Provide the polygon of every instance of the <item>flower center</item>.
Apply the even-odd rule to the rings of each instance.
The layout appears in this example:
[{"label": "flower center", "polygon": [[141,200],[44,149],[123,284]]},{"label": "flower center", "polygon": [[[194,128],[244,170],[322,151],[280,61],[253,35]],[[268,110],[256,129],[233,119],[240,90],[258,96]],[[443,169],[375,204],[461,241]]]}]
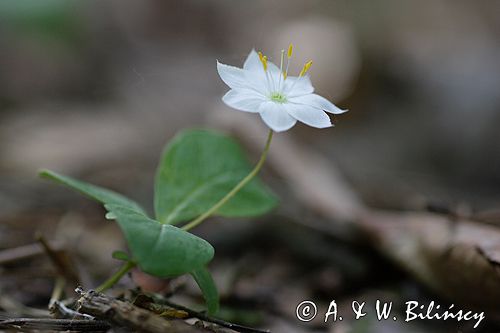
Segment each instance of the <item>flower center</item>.
[{"label": "flower center", "polygon": [[[264,71],[266,76],[267,87],[268,89],[272,87],[276,88],[277,86],[277,91],[273,92],[269,95],[270,100],[276,103],[282,104],[287,102],[287,98],[282,92],[285,86],[285,82],[288,76],[288,72],[293,52],[293,44],[290,44],[287,52],[286,53],[286,68],[284,68],[285,50],[281,50],[280,65],[280,71],[279,76],[276,83],[273,77],[268,71],[268,58],[261,53],[263,52],[258,52],[259,59],[263,66]],[[307,73],[312,65],[312,61],[308,61],[303,67],[298,76],[287,91],[292,91],[299,79],[301,78]]]},{"label": "flower center", "polygon": [[284,95],[280,92],[273,92],[272,94],[271,92],[270,98],[273,102],[280,103],[286,103],[287,101],[287,99],[285,95]]}]

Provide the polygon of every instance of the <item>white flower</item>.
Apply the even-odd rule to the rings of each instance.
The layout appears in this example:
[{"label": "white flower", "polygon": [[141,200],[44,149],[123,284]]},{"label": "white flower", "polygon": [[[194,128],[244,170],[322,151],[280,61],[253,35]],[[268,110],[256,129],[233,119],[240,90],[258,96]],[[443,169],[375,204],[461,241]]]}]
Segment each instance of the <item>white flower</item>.
[{"label": "white flower", "polygon": [[217,62],[217,67],[220,77],[231,89],[222,98],[225,104],[237,110],[255,113],[259,113],[262,119],[268,127],[277,132],[287,131],[299,121],[316,128],[325,128],[333,126],[327,113],[339,114],[348,110],[341,110],[325,98],[313,93],[314,89],[309,78],[306,74],[312,62],[306,63],[298,77],[288,76],[288,68],[292,52],[291,44],[286,55],[287,59],[286,70],[282,69],[286,51],[281,50],[281,63],[280,68],[268,61],[265,56],[252,50],[248,56],[242,69]]}]

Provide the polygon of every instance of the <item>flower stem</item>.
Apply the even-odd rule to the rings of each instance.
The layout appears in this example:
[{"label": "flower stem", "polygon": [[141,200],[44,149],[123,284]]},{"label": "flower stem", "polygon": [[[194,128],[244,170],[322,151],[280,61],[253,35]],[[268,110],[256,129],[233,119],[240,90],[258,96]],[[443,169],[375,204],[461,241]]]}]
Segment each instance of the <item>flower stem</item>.
[{"label": "flower stem", "polygon": [[131,261],[127,261],[117,272],[102,284],[98,287],[96,289],[97,292],[103,292],[108,289],[115,285],[126,273],[136,266],[136,263]]},{"label": "flower stem", "polygon": [[270,130],[268,136],[265,147],[258,162],[250,173],[244,178],[229,192],[213,206],[208,210],[197,218],[182,227],[182,229],[187,231],[197,226],[202,223],[205,219],[209,217],[213,214],[235,195],[251,180],[256,176],[262,167],[266,159],[270,146],[271,141],[273,136],[273,132],[274,131]]}]

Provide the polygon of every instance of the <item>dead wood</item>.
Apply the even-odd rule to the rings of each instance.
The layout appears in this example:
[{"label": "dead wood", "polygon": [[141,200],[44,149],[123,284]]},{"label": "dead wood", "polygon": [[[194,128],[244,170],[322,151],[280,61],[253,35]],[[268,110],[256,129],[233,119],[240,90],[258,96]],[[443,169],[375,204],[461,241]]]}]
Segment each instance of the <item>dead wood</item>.
[{"label": "dead wood", "polygon": [[184,306],[173,303],[166,299],[159,296],[156,296],[154,300],[151,298],[144,295],[138,295],[135,300],[134,304],[159,314],[168,313],[175,310],[174,316],[187,316],[197,318],[206,322],[211,323],[242,333],[270,333],[270,330],[261,330],[237,324],[232,323],[206,315],[206,314],[192,310]]},{"label": "dead wood", "polygon": [[[4,249],[0,251],[0,265],[7,264],[22,260],[27,259],[45,254],[44,248],[38,242],[33,244],[25,245],[13,248],[8,249]],[[62,244],[53,245],[53,249],[59,250],[62,248]]]},{"label": "dead wood", "polygon": [[150,311],[138,307],[128,302],[112,298],[104,294],[91,291],[86,292],[80,291],[81,296],[78,300],[78,311],[108,322],[115,326],[125,327],[143,332],[158,333],[162,332],[177,333],[184,333],[206,331],[188,324],[181,320],[168,320]]},{"label": "dead wood", "polygon": [[104,332],[110,329],[110,325],[103,321],[95,320],[60,319],[44,318],[14,318],[12,319],[0,320],[0,329],[27,330],[42,330],[65,331],[95,332]]}]

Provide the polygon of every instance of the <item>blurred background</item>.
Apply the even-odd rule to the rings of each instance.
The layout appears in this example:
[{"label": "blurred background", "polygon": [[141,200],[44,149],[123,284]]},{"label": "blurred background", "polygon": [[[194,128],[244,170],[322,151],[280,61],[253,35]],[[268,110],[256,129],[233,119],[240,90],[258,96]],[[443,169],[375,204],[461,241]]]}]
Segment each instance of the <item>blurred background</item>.
[{"label": "blurred background", "polygon": [[[108,275],[110,265],[118,265],[108,257],[112,250],[123,247],[120,233],[112,224],[103,224],[101,207],[74,194],[37,179],[37,169],[48,168],[123,192],[151,209],[153,174],[163,145],[183,127],[217,127],[213,113],[232,112],[219,101],[227,89],[216,73],[216,60],[240,67],[252,47],[263,51],[276,61],[281,50],[294,42],[293,70],[297,72],[306,60],[314,60],[311,76],[317,92],[350,112],[334,118],[335,128],[321,131],[298,124],[289,135],[338,166],[343,176],[371,207],[394,209],[418,209],[430,204],[451,208],[462,207],[471,212],[495,209],[500,201],[500,1],[422,1],[244,0],[124,1],[8,0],[0,2],[0,247],[4,249],[33,243],[35,232],[40,231],[50,238],[73,242],[75,255],[84,263],[92,262],[89,284]],[[305,325],[293,319],[294,306],[301,297],[331,298],[374,293],[387,293],[397,298],[424,292],[401,272],[379,258],[367,257],[359,246],[341,245],[312,231],[306,244],[326,244],[319,250],[310,250],[321,265],[283,240],[273,238],[256,249],[251,237],[268,235],[277,218],[292,219],[285,201],[275,216],[255,223],[228,221],[207,225],[200,231],[217,246],[218,252],[214,266],[226,302],[228,318],[281,332],[389,332],[410,331],[404,323],[363,322],[324,327],[320,323]],[[42,306],[51,290],[50,268],[40,259],[38,277],[24,265],[0,268],[2,289],[15,287],[10,297],[30,306]],[[412,325],[414,332],[454,331],[435,322]],[[277,174],[266,172],[263,177],[279,194],[287,187]],[[239,223],[231,237],[249,242],[234,244],[221,233],[229,222]],[[276,294],[274,313],[261,306],[268,291]],[[226,287],[236,275],[243,278]],[[254,267],[243,272],[233,272],[243,267]],[[271,255],[262,260],[262,251]]]}]

